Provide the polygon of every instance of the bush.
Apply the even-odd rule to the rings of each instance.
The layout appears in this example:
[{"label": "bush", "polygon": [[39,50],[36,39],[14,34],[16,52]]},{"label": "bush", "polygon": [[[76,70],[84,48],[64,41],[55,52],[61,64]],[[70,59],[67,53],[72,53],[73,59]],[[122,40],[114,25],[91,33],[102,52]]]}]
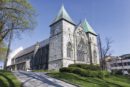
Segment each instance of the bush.
[{"label": "bush", "polygon": [[64,67],[62,69],[61,67],[59,71],[62,72],[67,72],[72,73],[75,68],[73,67],[68,67],[70,68]]},{"label": "bush", "polygon": [[96,77],[103,78],[110,75],[110,73],[106,71],[102,71],[96,70],[97,71],[83,69],[78,67],[70,67],[66,68],[68,67],[64,67],[62,68],[58,71],[63,72],[74,73],[75,74],[86,77]]},{"label": "bush", "polygon": [[100,67],[98,65],[94,65],[82,64],[72,64],[68,66],[71,67],[77,67],[88,70],[100,70]]},{"label": "bush", "polygon": [[98,74],[99,79],[100,78],[109,77],[110,75],[110,73],[109,72],[104,70],[105,71],[99,71]]},{"label": "bush", "polygon": [[112,73],[114,75],[123,75],[122,70],[112,70],[111,74]]},{"label": "bush", "polygon": [[86,76],[84,77],[88,76],[89,76],[89,75],[88,71],[85,70],[81,68],[75,68],[72,72],[72,73],[77,74],[81,76]]}]

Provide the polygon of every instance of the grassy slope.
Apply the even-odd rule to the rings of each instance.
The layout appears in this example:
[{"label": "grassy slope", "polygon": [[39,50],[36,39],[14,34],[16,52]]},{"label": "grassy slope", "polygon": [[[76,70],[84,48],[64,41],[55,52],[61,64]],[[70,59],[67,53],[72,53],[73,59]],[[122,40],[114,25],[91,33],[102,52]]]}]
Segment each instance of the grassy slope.
[{"label": "grassy slope", "polygon": [[79,85],[81,87],[130,87],[130,78],[121,76],[111,76],[107,78],[102,79],[90,77],[83,77],[70,73],[50,73],[49,75],[55,78],[63,80],[67,82]]},{"label": "grassy slope", "polygon": [[11,72],[7,71],[0,71],[0,87],[21,87],[21,84]]}]

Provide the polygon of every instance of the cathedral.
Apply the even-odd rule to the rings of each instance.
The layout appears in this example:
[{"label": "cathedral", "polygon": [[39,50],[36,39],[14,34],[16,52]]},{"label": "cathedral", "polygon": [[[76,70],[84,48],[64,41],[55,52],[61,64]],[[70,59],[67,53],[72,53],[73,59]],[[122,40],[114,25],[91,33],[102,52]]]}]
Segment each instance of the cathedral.
[{"label": "cathedral", "polygon": [[29,70],[27,69],[34,70],[44,69],[53,70],[57,70],[62,67],[68,67],[68,65],[77,63],[88,64],[99,64],[99,52],[97,40],[97,35],[96,33],[89,24],[86,19],[78,24],[75,24],[74,22],[69,15],[64,7],[65,6],[62,6],[58,14],[51,24],[50,25],[50,34],[49,38],[40,42],[38,42],[35,44],[34,45],[22,50],[20,50],[13,56],[11,60],[11,64],[8,67],[9,69],[14,70]]}]

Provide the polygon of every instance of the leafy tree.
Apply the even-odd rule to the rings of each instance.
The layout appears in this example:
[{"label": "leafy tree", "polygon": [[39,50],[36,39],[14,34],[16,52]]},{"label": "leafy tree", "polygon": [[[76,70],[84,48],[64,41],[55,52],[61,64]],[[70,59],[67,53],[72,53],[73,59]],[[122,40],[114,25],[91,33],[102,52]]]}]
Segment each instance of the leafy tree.
[{"label": "leafy tree", "polygon": [[20,33],[26,31],[24,30],[32,29],[34,28],[35,22],[34,20],[35,12],[31,5],[28,1],[29,0],[0,0],[0,42],[4,40],[4,39],[9,37],[9,34],[11,30],[13,30],[13,34],[22,34]]},{"label": "leafy tree", "polygon": [[7,47],[6,46],[3,42],[0,42],[0,61],[4,61],[6,56]]},{"label": "leafy tree", "polygon": [[28,1],[29,0],[0,0],[0,42],[4,42],[2,41],[6,39],[8,40],[9,38],[9,43],[7,51],[6,59],[5,60],[5,65],[3,66],[6,66],[8,56],[10,49],[11,42],[10,38],[11,40],[13,36],[17,36],[16,37],[20,36],[21,33],[27,30],[31,30],[34,29],[35,22],[34,18],[35,14],[35,12],[32,6]]}]

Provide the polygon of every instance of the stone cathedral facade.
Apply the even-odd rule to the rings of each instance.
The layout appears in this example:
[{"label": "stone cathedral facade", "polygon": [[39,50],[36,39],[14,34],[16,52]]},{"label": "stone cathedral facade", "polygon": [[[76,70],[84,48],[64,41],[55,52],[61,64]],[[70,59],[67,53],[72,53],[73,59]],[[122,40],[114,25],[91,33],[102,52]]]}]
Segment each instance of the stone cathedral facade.
[{"label": "stone cathedral facade", "polygon": [[76,25],[67,12],[64,7],[65,6],[62,6],[58,14],[50,26],[50,36],[48,39],[41,42],[36,43],[36,44],[25,49],[17,53],[12,59],[12,63],[9,68],[14,69],[12,70],[16,70],[39,69],[47,69],[51,70],[54,69],[58,69],[62,67],[66,67],[70,64],[78,63],[89,64],[99,64],[99,53],[97,41],[97,35],[96,33],[89,24],[86,19],[78,24],[79,25]]}]

